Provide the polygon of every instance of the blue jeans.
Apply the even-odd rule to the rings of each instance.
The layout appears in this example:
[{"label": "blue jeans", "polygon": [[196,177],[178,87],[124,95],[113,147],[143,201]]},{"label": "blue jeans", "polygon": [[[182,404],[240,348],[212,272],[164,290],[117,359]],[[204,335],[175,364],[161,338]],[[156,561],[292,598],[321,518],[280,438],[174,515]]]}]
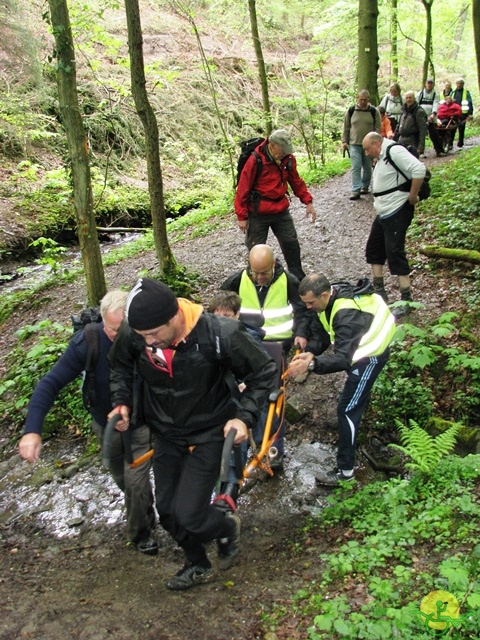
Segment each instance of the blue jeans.
[{"label": "blue jeans", "polygon": [[372,173],[372,159],[366,156],[364,151],[362,145],[350,144],[349,151],[350,149],[350,157],[352,168],[352,192],[359,192],[361,188],[368,189],[371,181]]}]

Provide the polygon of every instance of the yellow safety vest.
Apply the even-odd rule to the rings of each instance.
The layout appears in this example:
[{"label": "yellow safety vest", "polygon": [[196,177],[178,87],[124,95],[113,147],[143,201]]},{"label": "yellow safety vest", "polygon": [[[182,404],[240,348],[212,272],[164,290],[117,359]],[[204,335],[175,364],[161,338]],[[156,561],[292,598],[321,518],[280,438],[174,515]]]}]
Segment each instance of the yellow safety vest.
[{"label": "yellow safety vest", "polygon": [[352,364],[363,358],[382,354],[390,343],[396,331],[395,322],[394,318],[383,299],[377,294],[366,295],[358,296],[353,299],[345,298],[338,298],[333,305],[330,317],[330,323],[327,320],[325,312],[318,314],[320,320],[325,329],[330,334],[330,339],[333,345],[335,338],[333,324],[334,316],[340,309],[353,309],[372,314],[374,317],[370,327],[361,339],[358,347],[353,357]]},{"label": "yellow safety vest", "polygon": [[467,90],[463,88],[462,95],[462,99],[461,103],[462,113],[468,113],[469,109],[469,106],[467,94]]},{"label": "yellow safety vest", "polygon": [[263,309],[260,305],[255,285],[250,278],[246,270],[242,274],[239,290],[239,294],[242,302],[241,309],[241,313],[263,316],[264,322],[262,328],[266,333],[264,340],[283,340],[291,338],[293,334],[293,306],[289,303],[287,295],[288,281],[285,273],[282,273],[277,280],[270,285],[265,299]]}]

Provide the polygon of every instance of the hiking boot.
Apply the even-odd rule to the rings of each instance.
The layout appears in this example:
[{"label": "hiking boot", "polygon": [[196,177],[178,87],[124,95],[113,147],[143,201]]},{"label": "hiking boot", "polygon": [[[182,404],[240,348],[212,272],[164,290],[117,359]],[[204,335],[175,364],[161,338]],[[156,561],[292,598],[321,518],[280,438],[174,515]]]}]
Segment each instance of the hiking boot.
[{"label": "hiking boot", "polygon": [[218,556],[218,563],[219,569],[223,571],[230,568],[239,552],[240,535],[241,527],[241,520],[237,513],[228,513],[225,517],[233,524],[233,531],[228,537],[217,540]]},{"label": "hiking boot", "polygon": [[360,194],[367,194],[369,193],[369,189],[368,188],[362,187],[360,191]]},{"label": "hiking boot", "polygon": [[152,538],[148,537],[140,541],[135,545],[138,551],[146,555],[158,555],[158,544],[156,540]]},{"label": "hiking boot", "polygon": [[406,301],[391,309],[391,311],[392,315],[397,319],[403,318],[411,313],[411,306]]},{"label": "hiking boot", "polygon": [[374,293],[378,295],[388,304],[388,295],[384,287],[376,286],[374,284]]},{"label": "hiking boot", "polygon": [[187,562],[182,569],[166,582],[166,587],[171,590],[182,591],[206,582],[215,574],[211,566],[206,567],[199,565],[193,565]]},{"label": "hiking boot", "polygon": [[349,198],[351,200],[356,200],[360,199],[360,191],[354,191]]},{"label": "hiking boot", "polygon": [[353,471],[350,475],[345,474],[342,470],[335,469],[330,471],[318,474],[314,477],[317,483],[325,486],[332,487],[338,486],[339,482],[349,482],[354,480],[354,475]]}]

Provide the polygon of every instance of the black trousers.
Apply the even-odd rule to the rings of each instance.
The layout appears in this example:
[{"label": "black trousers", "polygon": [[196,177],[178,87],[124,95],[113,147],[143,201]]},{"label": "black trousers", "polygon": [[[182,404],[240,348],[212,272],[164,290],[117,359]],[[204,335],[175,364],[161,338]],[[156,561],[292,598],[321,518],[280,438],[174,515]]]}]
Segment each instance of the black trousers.
[{"label": "black trousers", "polygon": [[377,265],[384,265],[387,260],[392,275],[409,275],[410,269],[405,250],[406,234],[414,215],[414,206],[409,204],[407,200],[402,208],[392,216],[383,219],[378,216],[374,219],[366,246],[366,260],[368,264]]},{"label": "black trousers", "polygon": [[191,449],[187,446],[174,443],[159,436],[155,437],[153,466],[155,481],[156,506],[161,525],[171,534],[184,551],[188,562],[193,564],[208,565],[204,544],[216,539],[225,537],[231,533],[231,525],[226,522],[224,513],[210,504],[214,487],[219,477],[223,439],[197,445]]},{"label": "black trousers", "polygon": [[245,241],[246,245],[249,250],[254,246],[260,244],[266,244],[269,230],[271,228],[279,243],[287,265],[287,270],[294,275],[301,281],[305,276],[301,262],[301,254],[299,242],[293,220],[288,208],[287,210],[273,214],[259,214],[249,213],[248,224]]}]

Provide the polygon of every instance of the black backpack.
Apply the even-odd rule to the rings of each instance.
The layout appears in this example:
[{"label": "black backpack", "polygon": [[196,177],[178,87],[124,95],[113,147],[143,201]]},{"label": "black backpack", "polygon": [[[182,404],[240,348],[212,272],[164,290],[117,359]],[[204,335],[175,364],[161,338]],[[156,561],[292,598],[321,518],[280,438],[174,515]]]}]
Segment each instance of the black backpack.
[{"label": "black backpack", "polygon": [[261,173],[263,166],[261,158],[255,150],[261,143],[265,141],[265,138],[261,137],[254,137],[240,143],[241,152],[237,162],[237,186],[239,181],[241,173],[250,155],[255,155],[257,170],[255,181],[257,181]]},{"label": "black backpack", "polygon": [[[376,114],[377,108],[370,104],[369,109],[373,119],[373,125],[375,129],[375,124]],[[356,108],[356,105],[349,107],[348,111],[350,120]],[[361,109],[358,110],[362,111]]]},{"label": "black backpack", "polygon": [[95,404],[94,370],[99,356],[100,341],[99,334],[99,324],[102,320],[99,307],[90,307],[82,310],[79,316],[71,316],[74,333],[83,330],[85,335],[85,339],[87,344],[87,355],[85,367],[85,375],[82,387],[83,402],[86,409],[90,410]]},{"label": "black backpack", "polygon": [[[391,157],[391,148],[394,146],[401,146],[407,149],[412,155],[418,159],[418,153],[416,149],[410,145],[406,146],[395,142],[387,147],[386,154],[386,161],[390,163],[394,168],[406,181],[397,187],[394,187],[385,191],[373,193],[373,196],[376,197],[388,194],[398,190],[407,192],[410,191],[411,181],[407,176],[396,164]],[[429,182],[431,177],[431,173],[427,166],[424,180],[418,194],[420,200],[424,200],[431,196],[431,190]]]}]

